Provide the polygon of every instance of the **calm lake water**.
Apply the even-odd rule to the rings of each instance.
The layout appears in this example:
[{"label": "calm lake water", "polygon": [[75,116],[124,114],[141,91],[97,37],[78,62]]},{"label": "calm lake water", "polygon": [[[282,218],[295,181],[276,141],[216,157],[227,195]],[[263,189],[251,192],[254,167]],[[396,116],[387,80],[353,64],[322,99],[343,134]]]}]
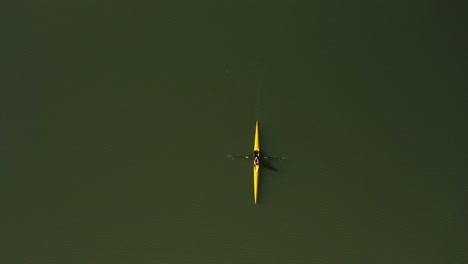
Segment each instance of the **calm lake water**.
[{"label": "calm lake water", "polygon": [[[322,263],[467,263],[467,159],[468,135],[466,5],[400,1],[334,2],[322,1],[306,4],[295,1],[224,1],[139,1],[135,2],[57,1],[3,4],[2,84],[0,90],[0,162],[2,214],[0,240],[3,246],[0,263]],[[249,154],[252,150],[256,119],[260,124],[260,142],[263,153],[288,156],[288,160],[271,162],[272,169],[261,168],[258,206],[253,203],[252,162],[225,159],[227,154]]]}]

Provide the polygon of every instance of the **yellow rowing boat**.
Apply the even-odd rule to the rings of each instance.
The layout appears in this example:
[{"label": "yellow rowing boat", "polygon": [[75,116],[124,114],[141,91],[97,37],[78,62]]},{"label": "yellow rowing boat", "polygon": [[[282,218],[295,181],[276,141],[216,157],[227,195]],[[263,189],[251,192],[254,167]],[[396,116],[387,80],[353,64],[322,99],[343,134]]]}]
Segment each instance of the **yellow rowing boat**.
[{"label": "yellow rowing boat", "polygon": [[247,159],[252,159],[253,157],[253,163],[254,185],[254,203],[257,204],[258,190],[259,175],[260,163],[260,159],[265,160],[284,160],[287,158],[285,157],[263,156],[260,155],[259,138],[259,125],[257,120],[256,122],[255,134],[254,143],[254,147],[253,154],[247,155],[227,155],[227,158],[232,159],[236,158]]},{"label": "yellow rowing boat", "polygon": [[254,144],[254,165],[253,169],[254,177],[254,200],[255,204],[257,203],[258,183],[259,174],[260,162],[259,164],[260,152],[259,143],[258,120],[256,123],[255,135]]}]

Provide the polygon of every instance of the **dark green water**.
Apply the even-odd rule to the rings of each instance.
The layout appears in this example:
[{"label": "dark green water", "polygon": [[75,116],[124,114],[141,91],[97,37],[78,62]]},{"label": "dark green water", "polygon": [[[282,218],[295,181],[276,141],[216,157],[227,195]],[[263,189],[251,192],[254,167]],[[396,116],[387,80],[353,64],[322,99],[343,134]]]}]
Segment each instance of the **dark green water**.
[{"label": "dark green water", "polygon": [[[87,1],[41,1],[2,5],[2,77],[0,92],[0,162],[2,219],[0,223],[1,263],[397,263],[467,263],[467,136],[468,132],[466,6],[433,1],[370,1],[359,3],[321,1],[305,5],[296,1],[225,1],[206,2],[172,1],[105,2]],[[253,205],[251,162],[224,160],[226,154],[248,154],[253,146],[254,127],[257,116],[260,120],[261,146],[265,153],[289,156],[287,161],[272,163],[277,171],[262,169],[259,204]]]}]

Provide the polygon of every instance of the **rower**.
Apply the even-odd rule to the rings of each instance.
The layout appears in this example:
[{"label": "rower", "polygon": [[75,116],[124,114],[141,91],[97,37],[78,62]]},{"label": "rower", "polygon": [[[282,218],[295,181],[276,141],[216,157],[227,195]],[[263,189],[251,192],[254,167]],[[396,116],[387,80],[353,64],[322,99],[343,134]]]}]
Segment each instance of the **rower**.
[{"label": "rower", "polygon": [[254,165],[259,165],[259,159],[260,158],[256,157],[254,159]]},{"label": "rower", "polygon": [[259,152],[260,151],[256,150],[254,152],[254,165],[259,165]]}]

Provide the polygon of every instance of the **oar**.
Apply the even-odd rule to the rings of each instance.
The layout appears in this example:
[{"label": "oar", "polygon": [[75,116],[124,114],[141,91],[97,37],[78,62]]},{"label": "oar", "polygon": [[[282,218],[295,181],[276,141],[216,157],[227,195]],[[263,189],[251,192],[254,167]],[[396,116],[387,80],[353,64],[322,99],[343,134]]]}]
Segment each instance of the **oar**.
[{"label": "oar", "polygon": [[227,155],[227,157],[225,158],[231,159],[240,158],[245,159],[249,159],[253,158],[252,156],[238,155]]},{"label": "oar", "polygon": [[262,156],[260,157],[264,159],[277,160],[285,160],[288,158],[286,157],[278,157],[266,156]]}]

